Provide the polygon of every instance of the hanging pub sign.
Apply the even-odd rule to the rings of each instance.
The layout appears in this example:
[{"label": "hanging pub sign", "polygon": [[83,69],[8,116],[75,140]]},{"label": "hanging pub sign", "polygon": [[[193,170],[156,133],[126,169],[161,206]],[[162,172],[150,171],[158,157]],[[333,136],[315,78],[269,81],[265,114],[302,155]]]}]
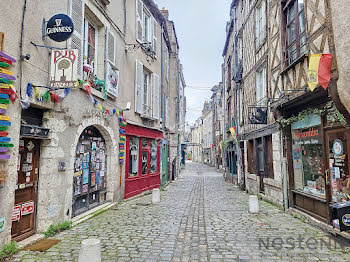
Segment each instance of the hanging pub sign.
[{"label": "hanging pub sign", "polygon": [[57,42],[61,42],[65,41],[70,38],[72,34],[74,31],[74,25],[72,19],[68,16],[64,14],[57,14],[52,17],[51,17],[47,23],[46,28],[46,35],[50,37],[53,40]]},{"label": "hanging pub sign", "polygon": [[53,50],[51,56],[50,87],[61,88],[73,88],[77,87],[77,73],[78,53],[78,49],[73,49],[69,50]]},{"label": "hanging pub sign", "polygon": [[248,109],[248,116],[250,124],[267,124],[267,107],[261,106],[249,106]]}]

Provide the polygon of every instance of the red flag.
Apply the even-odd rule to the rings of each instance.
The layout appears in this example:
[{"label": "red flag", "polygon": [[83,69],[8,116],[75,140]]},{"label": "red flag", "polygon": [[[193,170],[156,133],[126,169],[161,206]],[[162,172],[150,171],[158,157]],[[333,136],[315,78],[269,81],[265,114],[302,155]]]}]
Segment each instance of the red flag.
[{"label": "red flag", "polygon": [[55,103],[59,102],[59,96],[55,94],[51,93],[50,94],[51,102]]},{"label": "red flag", "polygon": [[331,78],[331,70],[332,58],[333,58],[332,54],[323,54],[320,59],[318,73],[318,81],[321,86],[326,90],[328,86],[329,82]]}]

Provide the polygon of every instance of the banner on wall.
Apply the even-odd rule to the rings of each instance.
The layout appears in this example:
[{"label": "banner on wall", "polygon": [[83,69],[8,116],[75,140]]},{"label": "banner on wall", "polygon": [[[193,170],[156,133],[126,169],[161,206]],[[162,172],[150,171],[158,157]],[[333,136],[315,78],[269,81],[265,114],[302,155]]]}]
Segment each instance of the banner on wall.
[{"label": "banner on wall", "polygon": [[51,87],[58,88],[73,88],[77,87],[77,73],[78,53],[78,49],[72,49],[70,50],[53,50],[51,56],[50,84]]}]

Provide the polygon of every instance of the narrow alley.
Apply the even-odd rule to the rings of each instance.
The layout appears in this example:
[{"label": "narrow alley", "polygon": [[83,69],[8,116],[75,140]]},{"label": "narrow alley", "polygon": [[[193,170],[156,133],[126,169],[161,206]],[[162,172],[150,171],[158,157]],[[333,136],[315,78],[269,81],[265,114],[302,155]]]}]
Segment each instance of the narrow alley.
[{"label": "narrow alley", "polygon": [[100,239],[102,246],[102,261],[236,261],[349,261],[348,254],[349,250],[343,241],[315,228],[265,202],[260,201],[261,213],[256,215],[248,213],[248,195],[230,184],[224,181],[222,174],[202,164],[188,162],[185,170],[180,177],[163,191],[161,191],[161,202],[157,205],[150,205],[151,201],[150,195],[123,202],[77,226],[56,236],[61,242],[44,253],[27,251],[22,251],[14,257],[12,261],[77,261],[81,240],[91,237]]}]

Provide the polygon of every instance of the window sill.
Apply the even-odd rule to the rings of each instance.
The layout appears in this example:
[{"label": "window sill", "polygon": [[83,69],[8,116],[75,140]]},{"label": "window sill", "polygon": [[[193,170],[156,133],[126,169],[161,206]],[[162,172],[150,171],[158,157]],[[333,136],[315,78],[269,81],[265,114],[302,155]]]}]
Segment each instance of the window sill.
[{"label": "window sill", "polygon": [[297,59],[291,64],[290,65],[285,67],[281,72],[280,75],[284,75],[285,74],[297,64],[299,63],[306,58],[310,57],[309,56],[309,55],[310,54],[306,53],[304,54]]},{"label": "window sill", "polygon": [[91,93],[92,95],[101,99],[104,100],[104,94],[100,91],[96,90],[95,88],[91,88]]},{"label": "window sill", "polygon": [[140,118],[149,120],[154,121],[158,120],[148,115],[144,114],[140,114]]}]

